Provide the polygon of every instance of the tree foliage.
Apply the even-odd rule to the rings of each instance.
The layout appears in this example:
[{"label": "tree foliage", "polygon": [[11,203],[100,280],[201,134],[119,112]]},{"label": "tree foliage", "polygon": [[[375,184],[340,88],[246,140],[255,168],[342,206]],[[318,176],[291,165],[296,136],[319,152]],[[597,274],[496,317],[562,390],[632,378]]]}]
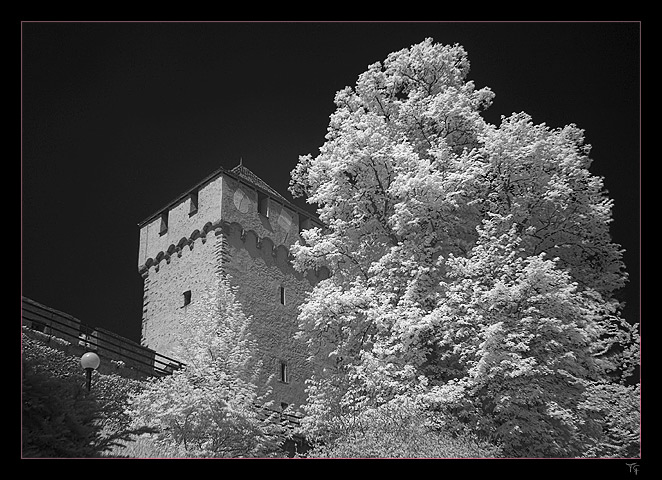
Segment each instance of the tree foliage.
[{"label": "tree foliage", "polygon": [[154,441],[161,451],[160,456],[186,457],[258,457],[275,455],[282,441],[278,424],[272,420],[267,403],[258,393],[255,383],[260,366],[254,360],[255,343],[251,340],[248,329],[250,319],[244,315],[227,278],[222,278],[215,290],[201,294],[199,298],[189,306],[181,331],[187,333],[181,340],[175,353],[185,364],[184,368],[176,371],[170,376],[150,381],[141,392],[131,399],[128,411],[134,420],[134,425],[154,428],[157,432]]},{"label": "tree foliage", "polygon": [[94,387],[91,392],[86,392],[84,374],[80,365],[81,360],[23,334],[22,431],[22,455],[26,457],[73,458],[96,457],[105,454],[122,441],[128,440],[145,430],[130,428],[130,420],[123,412],[128,396],[140,389],[140,382],[115,375],[100,375],[95,372]]},{"label": "tree foliage", "polygon": [[[354,86],[337,92],[325,142],[316,156],[303,155],[292,173],[291,192],[314,204],[325,227],[303,231],[303,241],[293,248],[296,269],[328,266],[333,274],[315,287],[299,314],[300,331],[319,367],[310,382],[308,432],[322,431],[338,414],[339,405],[359,405],[366,392],[385,403],[406,392],[447,417],[447,428],[467,428],[503,445],[505,454],[523,456],[575,456],[596,453],[588,448],[604,431],[604,422],[583,408],[598,384],[623,381],[637,361],[637,330],[622,319],[614,294],[627,282],[620,246],[610,241],[611,204],[600,178],[590,174],[590,146],[585,144],[583,131],[573,124],[558,129],[535,123],[525,112],[503,117],[499,126],[486,123],[480,113],[491,104],[494,94],[468,80],[469,62],[463,47],[439,45],[428,39],[368,67]],[[633,411],[627,395],[618,398]]]},{"label": "tree foliage", "polygon": [[499,448],[466,435],[454,436],[444,430],[443,426],[437,425],[434,416],[423,410],[406,397],[399,397],[377,407],[356,411],[354,415],[346,415],[338,418],[344,422],[336,424],[336,428],[326,433],[325,437],[304,456],[311,458],[491,458],[501,456]]}]

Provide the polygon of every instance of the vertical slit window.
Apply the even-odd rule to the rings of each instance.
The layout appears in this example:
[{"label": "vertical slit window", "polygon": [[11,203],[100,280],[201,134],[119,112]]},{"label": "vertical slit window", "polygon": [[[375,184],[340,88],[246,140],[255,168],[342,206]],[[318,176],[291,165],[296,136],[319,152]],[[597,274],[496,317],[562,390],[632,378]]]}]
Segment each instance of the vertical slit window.
[{"label": "vertical slit window", "polygon": [[161,214],[160,223],[160,227],[159,234],[162,235],[166,233],[168,229],[168,211],[166,211]]},{"label": "vertical slit window", "polygon": [[184,299],[183,305],[184,307],[190,304],[191,302],[191,292],[192,291],[188,290],[183,293],[183,301]]},{"label": "vertical slit window", "polygon": [[289,377],[288,366],[286,362],[282,361],[281,360],[279,371],[280,381],[284,383],[288,383],[289,381]]},{"label": "vertical slit window", "polygon": [[269,217],[269,197],[265,194],[259,191],[257,192],[258,198],[258,212],[266,217]]},{"label": "vertical slit window", "polygon": [[190,207],[189,216],[194,215],[198,210],[198,190],[191,192],[189,196],[190,202]]},{"label": "vertical slit window", "polygon": [[280,286],[280,303],[283,305],[285,305],[285,290],[284,286]]},{"label": "vertical slit window", "polygon": [[300,216],[299,223],[299,232],[300,234],[303,230],[308,229],[311,227],[310,219],[304,216]]}]

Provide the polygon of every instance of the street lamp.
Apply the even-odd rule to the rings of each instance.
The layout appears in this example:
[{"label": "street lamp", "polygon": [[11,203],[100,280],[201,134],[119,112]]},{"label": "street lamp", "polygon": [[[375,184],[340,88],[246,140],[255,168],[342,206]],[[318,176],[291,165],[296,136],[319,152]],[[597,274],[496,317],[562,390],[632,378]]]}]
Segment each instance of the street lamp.
[{"label": "street lamp", "polygon": [[96,353],[92,352],[88,352],[83,354],[80,359],[82,367],[86,370],[86,383],[87,391],[89,392],[91,388],[91,379],[92,371],[97,369],[100,364],[100,359]]}]

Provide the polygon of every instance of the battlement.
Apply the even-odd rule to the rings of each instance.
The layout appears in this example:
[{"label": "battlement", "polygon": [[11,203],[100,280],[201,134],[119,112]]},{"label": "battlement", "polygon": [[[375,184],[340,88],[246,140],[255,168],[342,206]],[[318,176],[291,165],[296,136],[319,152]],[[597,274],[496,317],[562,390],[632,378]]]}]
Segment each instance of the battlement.
[{"label": "battlement", "polygon": [[148,263],[156,260],[159,255],[169,255],[179,247],[200,236],[204,236],[212,228],[221,222],[228,223],[236,222],[241,224],[246,231],[252,231],[260,238],[269,238],[274,244],[288,247],[298,241],[300,230],[322,225],[317,218],[288,201],[242,164],[231,170],[220,168],[196,185],[181,194],[163,208],[138,224],[140,231],[140,242],[138,263],[139,269],[143,270]]}]

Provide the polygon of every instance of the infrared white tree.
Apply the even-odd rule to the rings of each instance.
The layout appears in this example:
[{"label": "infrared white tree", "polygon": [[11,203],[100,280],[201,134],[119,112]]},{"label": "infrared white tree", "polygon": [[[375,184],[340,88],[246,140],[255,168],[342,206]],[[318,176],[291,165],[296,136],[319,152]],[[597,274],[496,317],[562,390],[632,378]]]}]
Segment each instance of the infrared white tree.
[{"label": "infrared white tree", "polygon": [[[376,408],[402,395],[410,395],[446,417],[448,428],[468,428],[502,444],[509,455],[560,456],[598,454],[608,429],[586,405],[586,395],[605,383],[623,381],[637,360],[637,330],[622,319],[614,294],[627,282],[620,246],[610,241],[611,204],[600,178],[588,172],[591,161],[582,130],[573,125],[555,129],[534,122],[523,112],[503,119],[498,127],[485,122],[480,114],[493,100],[493,93],[468,81],[469,63],[463,47],[439,45],[429,40],[394,53],[359,76],[356,86],[338,91],[325,142],[316,156],[302,156],[292,173],[291,192],[316,205],[325,228],[303,231],[303,242],[293,248],[296,269],[328,266],[333,274],[316,286],[299,314],[300,331],[319,367],[310,382],[307,427],[312,436],[354,409]],[[622,387],[622,401],[630,405],[634,390]]]},{"label": "infrared white tree", "polygon": [[250,318],[246,317],[227,278],[222,278],[212,291],[204,292],[189,306],[181,331],[187,334],[180,339],[176,354],[186,365],[169,376],[148,381],[143,390],[132,398],[128,411],[136,425],[149,427],[156,431],[154,441],[163,456],[186,457],[262,457],[275,455],[281,442],[279,424],[271,419],[265,394],[259,395],[256,381],[261,366],[255,360],[256,343],[251,339],[248,329]]}]

